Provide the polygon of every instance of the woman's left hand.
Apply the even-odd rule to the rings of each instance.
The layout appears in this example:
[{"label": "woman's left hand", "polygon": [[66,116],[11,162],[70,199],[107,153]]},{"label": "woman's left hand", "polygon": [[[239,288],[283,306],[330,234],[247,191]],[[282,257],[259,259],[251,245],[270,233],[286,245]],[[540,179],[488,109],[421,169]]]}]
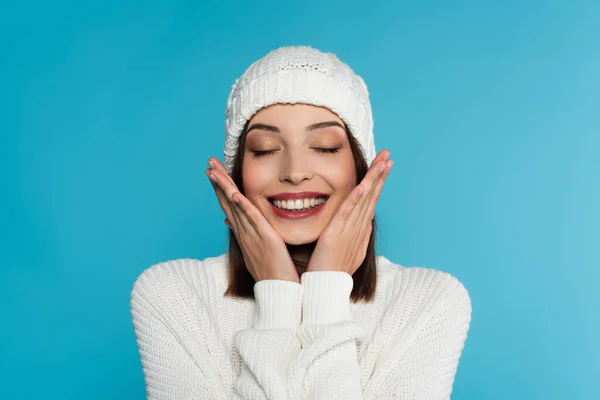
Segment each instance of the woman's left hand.
[{"label": "woman's left hand", "polygon": [[311,257],[306,271],[338,271],[345,272],[351,275],[359,268],[365,257],[372,229],[372,222],[375,206],[379,198],[384,183],[393,164],[389,159],[390,151],[384,150],[378,154],[364,178],[349,194],[320,236]]}]

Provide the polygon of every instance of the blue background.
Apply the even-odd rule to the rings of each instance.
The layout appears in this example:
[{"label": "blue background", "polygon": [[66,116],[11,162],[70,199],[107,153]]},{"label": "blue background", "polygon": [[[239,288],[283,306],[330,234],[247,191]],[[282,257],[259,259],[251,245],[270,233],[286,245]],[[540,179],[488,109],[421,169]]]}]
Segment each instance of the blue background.
[{"label": "blue background", "polygon": [[473,320],[455,381],[453,399],[593,399],[600,393],[600,155],[600,3],[593,1],[396,1],[208,2],[142,1],[125,4],[114,2],[14,2],[0,11],[0,141],[0,267],[0,369],[2,399],[144,399],[143,377],[129,310],[129,294],[135,278],[149,265],[175,258],[206,258],[226,251],[226,226],[204,172],[208,156],[222,157],[225,101],[232,83],[252,61],[281,45],[306,44],[335,53],[365,79],[371,92],[377,149],[390,148],[395,165],[377,208],[381,224],[379,253],[404,266],[424,266],[450,272],[463,282],[473,298]]}]

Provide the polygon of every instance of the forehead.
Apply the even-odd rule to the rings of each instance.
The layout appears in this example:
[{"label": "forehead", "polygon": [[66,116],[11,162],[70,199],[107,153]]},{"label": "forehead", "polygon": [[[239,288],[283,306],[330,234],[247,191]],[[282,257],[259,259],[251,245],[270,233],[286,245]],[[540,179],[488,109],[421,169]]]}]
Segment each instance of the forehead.
[{"label": "forehead", "polygon": [[324,107],[305,104],[276,104],[264,108],[260,110],[250,119],[249,124],[257,123],[261,123],[278,126],[283,129],[287,126],[291,127],[304,126],[317,122],[330,121],[336,121],[345,126],[341,118],[335,113]]}]

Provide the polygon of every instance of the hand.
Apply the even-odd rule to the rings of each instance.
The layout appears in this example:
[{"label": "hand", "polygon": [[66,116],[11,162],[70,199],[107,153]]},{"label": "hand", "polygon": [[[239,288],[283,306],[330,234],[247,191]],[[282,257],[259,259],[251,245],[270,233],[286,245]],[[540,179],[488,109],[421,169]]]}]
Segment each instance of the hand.
[{"label": "hand", "polygon": [[256,281],[269,279],[294,281],[299,283],[299,277],[284,241],[268,222],[262,214],[246,197],[242,195],[222,164],[215,158],[211,158],[208,162],[211,167],[206,172],[216,193],[220,204],[227,217],[225,222],[232,230],[241,248],[247,269]]},{"label": "hand", "polygon": [[389,151],[383,150],[378,154],[361,183],[355,187],[333,217],[320,236],[310,259],[307,271],[341,271],[353,275],[363,262],[365,257],[372,229],[372,222],[375,206],[378,200],[384,183],[393,164],[389,157]]}]

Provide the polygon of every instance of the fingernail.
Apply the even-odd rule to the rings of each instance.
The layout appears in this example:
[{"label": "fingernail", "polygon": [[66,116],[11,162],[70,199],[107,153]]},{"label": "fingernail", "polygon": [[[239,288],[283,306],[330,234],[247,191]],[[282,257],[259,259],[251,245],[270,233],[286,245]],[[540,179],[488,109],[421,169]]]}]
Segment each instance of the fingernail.
[{"label": "fingernail", "polygon": [[386,166],[386,164],[384,163],[380,165],[379,170],[380,173],[383,172]]},{"label": "fingernail", "polygon": [[209,172],[208,175],[211,180],[215,182],[217,182],[217,177],[213,174]]},{"label": "fingernail", "polygon": [[388,152],[384,153],[383,159],[384,161],[387,160],[388,160],[388,159],[390,155],[390,154],[391,153]]},{"label": "fingernail", "polygon": [[359,187],[358,192],[359,196],[362,196],[363,192],[364,194],[364,189],[361,185],[361,187]]},{"label": "fingernail", "polygon": [[390,161],[387,161],[387,166],[388,170],[391,169],[394,163],[392,160],[388,160]]},{"label": "fingernail", "polygon": [[214,166],[214,162],[212,160],[208,160],[208,164],[212,169]]},{"label": "fingernail", "polygon": [[233,196],[232,194],[232,199],[235,203],[239,203],[239,199],[237,195],[236,197],[235,193]]}]

